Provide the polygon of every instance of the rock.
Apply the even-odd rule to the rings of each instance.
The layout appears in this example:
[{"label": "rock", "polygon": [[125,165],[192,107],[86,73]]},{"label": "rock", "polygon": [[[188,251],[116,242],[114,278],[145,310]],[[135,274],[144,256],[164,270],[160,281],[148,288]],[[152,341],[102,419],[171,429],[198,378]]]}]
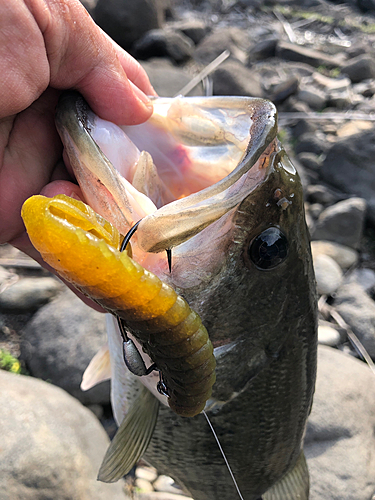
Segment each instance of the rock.
[{"label": "rock", "polygon": [[226,28],[220,28],[206,36],[198,45],[194,53],[194,59],[201,64],[205,65],[211,62],[225,50],[229,50],[232,57],[245,64],[247,59],[247,51],[250,44],[248,33],[238,28],[228,27]]},{"label": "rock", "polygon": [[262,97],[263,93],[260,82],[259,76],[255,73],[247,68],[237,61],[233,60],[227,60],[218,67],[211,75],[213,82],[213,91],[214,95],[233,95],[258,97]]},{"label": "rock", "polygon": [[364,54],[349,60],[348,64],[347,64],[342,67],[342,73],[347,75],[353,83],[357,83],[362,81],[366,79],[375,78],[375,63],[373,55],[368,54]]},{"label": "rock", "polygon": [[322,110],[326,106],[327,98],[326,94],[318,90],[311,87],[306,89],[306,87],[300,89],[297,95],[297,99],[302,102],[306,103],[311,109],[316,110]]},{"label": "rock", "polygon": [[20,499],[25,500],[58,499],[81,500],[85,499],[96,500],[125,500],[121,482],[112,484],[99,483],[96,478],[99,468],[109,443],[108,437],[96,417],[87,409],[61,389],[37,379],[20,375],[16,375],[0,370],[0,427],[2,431],[0,454],[0,500]]},{"label": "rock", "polygon": [[[142,65],[146,71],[155,90],[160,97],[171,97],[179,93],[180,90],[192,80],[192,76],[188,74],[184,69],[173,66],[169,60],[163,59],[155,59],[147,61],[142,61]],[[200,83],[186,95],[190,96],[203,94],[203,85]]]},{"label": "rock", "polygon": [[373,430],[375,423],[375,391],[374,376],[364,363],[329,347],[320,346],[318,350],[318,370],[316,390],[311,414],[309,418],[304,447],[310,473],[311,500],[370,500],[375,490],[375,457],[373,453],[375,442]]},{"label": "rock", "polygon": [[325,152],[326,148],[325,142],[318,134],[314,133],[306,133],[299,137],[297,145],[295,149],[296,154],[303,152],[308,152],[313,153],[317,155],[320,155]]},{"label": "rock", "polygon": [[173,28],[181,32],[192,40],[196,45],[209,33],[210,29],[206,22],[200,19],[191,18],[173,24]]},{"label": "rock", "polygon": [[183,33],[171,30],[156,29],[148,32],[134,44],[133,49],[134,56],[140,59],[148,59],[154,57],[167,57],[178,63],[182,63],[190,58],[193,53],[193,41],[185,35]]},{"label": "rock", "polygon": [[26,361],[28,370],[33,376],[41,378],[61,387],[85,404],[109,404],[109,383],[105,382],[85,392],[81,391],[80,386],[83,373],[94,355],[106,341],[105,316],[87,306],[70,291],[66,290],[55,300],[39,310],[25,328],[21,346],[21,358]]},{"label": "rock", "polygon": [[136,478],[142,479],[151,483],[153,483],[157,478],[158,477],[156,469],[152,467],[147,466],[143,466],[141,467],[137,467],[136,470],[135,474]]},{"label": "rock", "polygon": [[373,0],[357,0],[357,4],[360,9],[365,12],[368,12],[375,11],[375,1]]},{"label": "rock", "polygon": [[161,28],[164,20],[164,13],[163,4],[157,0],[120,0],[98,0],[94,13],[95,22],[114,39],[117,43],[125,49],[129,50],[135,41],[141,38],[149,30]]},{"label": "rock", "polygon": [[[331,205],[341,200],[340,196],[339,196],[326,186],[321,184],[314,184],[316,185],[311,185],[307,187],[306,192],[306,196],[307,200],[313,203],[320,203],[324,205]],[[309,153],[300,153],[305,155]]]},{"label": "rock", "polygon": [[14,283],[0,294],[0,309],[8,311],[33,311],[37,309],[48,302],[60,292],[64,287],[62,283],[56,279],[51,277],[45,277],[41,278],[23,278]]},{"label": "rock", "polygon": [[172,478],[164,475],[160,475],[153,484],[155,491],[167,492],[169,493],[180,494],[182,493],[181,489],[175,482]]},{"label": "rock", "polygon": [[335,297],[334,306],[362,343],[372,358],[375,359],[375,303],[358,283],[351,283],[342,285],[337,291]]},{"label": "rock", "polygon": [[194,500],[190,497],[187,497],[184,495],[172,493],[160,492],[152,492],[148,493],[141,493],[137,496],[137,500]]},{"label": "rock", "polygon": [[313,240],[324,240],[333,241],[350,247],[355,249],[359,246],[363,233],[364,222],[366,210],[366,203],[364,199],[360,198],[349,198],[349,199],[341,201],[325,209],[320,215],[316,224],[315,229],[311,236]]},{"label": "rock", "polygon": [[323,89],[327,92],[348,90],[351,86],[351,82],[349,78],[342,76],[342,75],[337,78],[328,77],[318,72],[314,72],[310,80],[319,86],[319,87]]},{"label": "rock", "polygon": [[340,333],[334,328],[332,326],[326,325],[320,325],[319,323],[318,330],[318,343],[322,345],[326,345],[328,346],[335,347],[340,343],[341,339]]},{"label": "rock", "polygon": [[323,205],[322,205],[318,203],[314,203],[314,204],[309,205],[308,210],[311,216],[316,220],[324,209]]},{"label": "rock", "polygon": [[14,276],[15,276],[14,274],[8,271],[2,266],[0,266],[0,287],[6,282],[7,282]]},{"label": "rock", "polygon": [[356,121],[351,121],[347,122],[336,131],[337,137],[348,137],[372,129],[374,126],[372,122],[359,120],[354,120]]},{"label": "rock", "polygon": [[315,275],[317,284],[317,290],[319,294],[332,295],[338,289],[341,284],[343,278],[343,274],[339,266],[332,258],[324,254],[320,254],[315,257],[313,262]]},{"label": "rock", "polygon": [[297,157],[300,162],[301,162],[303,166],[314,171],[318,171],[322,165],[322,161],[320,157],[316,154],[311,152],[301,152]]},{"label": "rock", "polygon": [[325,66],[328,68],[334,68],[340,65],[343,58],[336,55],[335,57],[328,55],[323,52],[308,48],[304,46],[292,44],[292,43],[284,41],[280,41],[276,50],[276,56],[282,59],[285,59],[289,61],[302,62],[314,67]]},{"label": "rock", "polygon": [[311,242],[311,246],[312,254],[314,259],[319,255],[326,255],[332,258],[340,267],[344,271],[357,264],[359,259],[357,251],[353,249],[343,245],[334,242],[328,241],[317,240]]},{"label": "rock", "polygon": [[291,128],[292,129],[293,137],[297,139],[307,133],[312,133],[316,132],[317,128],[317,125],[313,122],[309,120],[302,118],[297,121]]},{"label": "rock", "polygon": [[296,93],[298,89],[299,85],[299,77],[293,76],[273,87],[271,94],[267,96],[270,100],[276,104],[280,103],[286,100],[290,96]]},{"label": "rock", "polygon": [[154,489],[151,483],[148,481],[144,479],[140,478],[136,478],[135,483],[135,485],[136,489],[144,494],[145,493],[149,493],[154,492]]},{"label": "rock", "polygon": [[268,38],[260,40],[249,50],[248,59],[248,65],[252,61],[257,61],[273,57],[275,57],[276,48],[278,43],[278,39],[273,37],[272,38]]},{"label": "rock", "polygon": [[353,270],[345,279],[345,283],[358,283],[369,295],[375,291],[375,272],[373,269],[365,268],[358,268]]}]

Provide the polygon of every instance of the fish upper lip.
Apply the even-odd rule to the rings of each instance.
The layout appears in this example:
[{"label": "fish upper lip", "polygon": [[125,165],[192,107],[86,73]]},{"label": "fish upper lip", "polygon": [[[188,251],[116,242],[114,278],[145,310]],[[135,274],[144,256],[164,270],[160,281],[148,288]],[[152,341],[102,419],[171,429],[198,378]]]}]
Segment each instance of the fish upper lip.
[{"label": "fish upper lip", "polygon": [[[269,101],[257,98],[236,98],[213,97],[209,98],[183,98],[191,101],[204,99],[219,103],[232,98],[245,109],[251,119],[250,137],[245,154],[235,169],[225,177],[214,184],[179,200],[173,201],[144,217],[139,225],[137,233],[137,243],[144,252],[159,252],[182,243],[196,234],[226,213],[241,202],[244,195],[231,189],[256,163],[259,158],[276,136],[277,128],[277,112],[275,106]],[[77,150],[86,157],[92,148],[99,161],[108,161],[91,135],[91,130],[93,126],[90,108],[78,92],[69,92],[62,95],[59,102],[56,118],[56,124],[61,135],[68,135],[77,145]],[[112,182],[110,186],[104,182],[121,210],[121,204],[124,197],[127,205],[126,196],[121,196],[121,185],[117,182]],[[166,99],[159,98],[160,102]]]}]

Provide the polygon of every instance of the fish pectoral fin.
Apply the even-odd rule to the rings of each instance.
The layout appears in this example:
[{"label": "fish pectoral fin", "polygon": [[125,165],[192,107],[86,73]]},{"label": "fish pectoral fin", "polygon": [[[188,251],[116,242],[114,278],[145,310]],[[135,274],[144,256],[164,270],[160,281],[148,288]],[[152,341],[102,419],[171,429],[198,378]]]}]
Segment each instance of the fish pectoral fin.
[{"label": "fish pectoral fin", "polygon": [[114,482],[118,480],[128,473],[145,452],[151,439],[157,420],[159,405],[158,400],[143,386],[141,386],[139,393],[130,410],[125,416],[106,453],[99,471],[98,480],[104,482]]},{"label": "fish pectoral fin", "polygon": [[108,348],[108,344],[106,342],[99,350],[95,355],[90,362],[83,375],[81,385],[80,387],[82,391],[86,391],[98,384],[111,378],[111,368],[109,352]]},{"label": "fish pectoral fin", "polygon": [[306,461],[303,450],[301,452],[298,459],[293,469],[291,470],[271,488],[261,496],[263,500],[308,500],[309,496],[309,475]]}]

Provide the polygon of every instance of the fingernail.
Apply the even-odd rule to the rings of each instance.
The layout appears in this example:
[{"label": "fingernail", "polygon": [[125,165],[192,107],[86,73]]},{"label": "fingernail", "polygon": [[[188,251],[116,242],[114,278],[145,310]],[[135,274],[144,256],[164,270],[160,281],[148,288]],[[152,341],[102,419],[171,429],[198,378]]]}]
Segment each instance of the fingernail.
[{"label": "fingernail", "polygon": [[152,103],[148,97],[134,84],[132,83],[134,82],[129,81],[134,93],[139,100],[149,108],[152,109],[153,107]]}]

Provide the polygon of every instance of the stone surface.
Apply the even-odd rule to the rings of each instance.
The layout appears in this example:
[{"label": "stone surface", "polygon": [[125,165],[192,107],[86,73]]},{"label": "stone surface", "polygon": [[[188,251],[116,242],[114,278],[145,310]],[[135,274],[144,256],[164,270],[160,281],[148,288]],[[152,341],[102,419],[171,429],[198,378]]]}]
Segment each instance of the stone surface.
[{"label": "stone surface", "polygon": [[134,56],[140,59],[148,59],[154,57],[168,57],[177,63],[182,63],[187,60],[192,56],[194,43],[191,39],[182,33],[177,31],[164,29],[157,29],[148,31],[148,32],[134,44],[133,49]]},{"label": "stone surface", "polygon": [[[157,59],[140,62],[146,71],[155,90],[160,97],[171,97],[179,93],[180,90],[192,80],[192,76],[187,73],[184,69],[173,66],[167,59]],[[186,95],[190,96],[195,95],[203,95],[203,88],[201,83],[200,83]]]},{"label": "stone surface", "polygon": [[357,83],[362,81],[366,79],[375,78],[375,63],[373,55],[367,54],[363,54],[351,60],[349,60],[348,64],[343,66],[341,71],[348,76],[353,83]]},{"label": "stone surface", "polygon": [[374,161],[375,155],[375,130],[374,128],[369,132],[350,136],[336,142],[329,150],[320,171],[320,177],[332,186],[346,193],[355,195],[365,199],[368,206],[368,215],[371,221],[375,224],[375,165]]},{"label": "stone surface", "polygon": [[375,303],[358,283],[350,283],[344,284],[337,290],[334,302],[334,307],[357,336],[371,357],[375,360]]},{"label": "stone surface", "polygon": [[319,323],[318,330],[318,343],[322,345],[325,345],[333,347],[337,346],[340,343],[341,339],[340,333],[334,328],[332,326],[324,325],[320,325]]},{"label": "stone surface", "polygon": [[299,139],[295,149],[296,153],[298,154],[302,152],[308,152],[313,153],[317,155],[320,155],[326,151],[326,145],[322,138],[318,134],[314,133],[310,133],[308,132],[299,137]]},{"label": "stone surface", "polygon": [[233,60],[227,60],[218,67],[212,74],[214,95],[233,95],[259,97],[264,96],[258,75],[237,61]]},{"label": "stone surface", "polygon": [[356,283],[360,285],[368,294],[372,294],[375,290],[375,272],[373,269],[363,268],[357,268],[346,277],[345,282],[350,283]]},{"label": "stone surface", "polygon": [[313,261],[314,267],[315,276],[317,284],[317,290],[319,294],[323,294],[330,295],[334,293],[338,289],[342,282],[343,276],[341,269],[337,263],[330,257],[328,255],[320,254],[321,255],[316,255]]},{"label": "stone surface", "polygon": [[27,325],[25,329],[21,346],[21,357],[25,360],[29,372],[36,377],[41,378],[61,387],[85,404],[109,403],[109,383],[105,382],[85,392],[81,391],[80,386],[83,373],[94,355],[106,341],[105,316],[88,307],[68,289],[61,296],[38,311]]},{"label": "stone surface", "polygon": [[353,266],[357,264],[359,259],[357,251],[349,247],[333,242],[321,240],[311,241],[311,247],[313,258],[315,258],[320,254],[327,255],[333,259],[339,265],[342,270],[346,270]]},{"label": "stone surface", "polygon": [[121,482],[113,484],[100,483],[96,479],[100,465],[109,443],[108,437],[96,417],[87,409],[61,389],[34,378],[16,375],[0,370],[0,420],[1,436],[0,459],[0,500],[53,500],[109,500],[125,500]]},{"label": "stone surface", "polygon": [[8,311],[22,311],[35,310],[48,302],[60,292],[64,287],[62,283],[56,279],[51,277],[41,278],[24,278],[20,279],[1,293],[0,296],[0,309]]},{"label": "stone surface", "polygon": [[359,245],[363,234],[364,222],[366,211],[366,203],[364,199],[360,198],[349,198],[349,199],[341,201],[325,209],[319,217],[312,235],[312,239],[317,240],[324,240],[333,241],[350,247],[356,249]]},{"label": "stone surface", "polygon": [[232,57],[245,64],[247,57],[247,50],[250,43],[247,33],[235,27],[224,27],[216,30],[205,37],[198,45],[194,53],[194,59],[204,65],[208,64],[221,54],[224,50],[229,50]]},{"label": "stone surface", "polygon": [[314,67],[325,66],[328,68],[333,68],[340,65],[340,58],[331,56],[319,51],[284,41],[279,41],[276,51],[276,55],[282,59],[285,59],[291,61],[306,63]]},{"label": "stone surface", "polygon": [[373,430],[375,423],[375,392],[374,375],[364,363],[329,347],[320,346],[318,350],[318,371],[316,391],[311,415],[309,419],[304,447],[310,473],[311,493],[310,500],[370,500],[375,490],[375,456],[373,452],[375,441]]},{"label": "stone surface", "polygon": [[164,11],[162,3],[157,0],[120,0],[98,0],[97,4],[94,11],[94,18],[97,24],[105,31],[121,46],[126,49],[130,49],[134,42],[142,37],[149,30],[161,28],[164,20]]}]

